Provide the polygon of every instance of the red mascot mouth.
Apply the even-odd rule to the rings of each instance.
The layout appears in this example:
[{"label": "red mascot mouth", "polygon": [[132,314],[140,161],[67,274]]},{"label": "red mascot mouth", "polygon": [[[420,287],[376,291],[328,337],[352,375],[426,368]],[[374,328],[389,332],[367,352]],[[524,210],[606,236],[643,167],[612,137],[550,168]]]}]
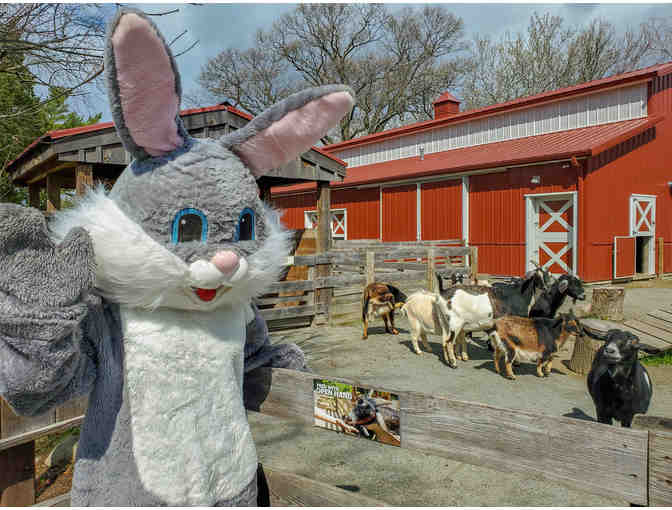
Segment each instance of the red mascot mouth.
[{"label": "red mascot mouth", "polygon": [[198,288],[192,287],[192,289],[199,299],[206,302],[212,301],[217,295],[218,291],[221,291],[220,294],[227,292],[232,288],[230,287],[221,286],[215,289],[208,289]]},{"label": "red mascot mouth", "polygon": [[212,300],[216,297],[217,289],[208,289],[196,288],[194,291],[199,298],[203,301],[207,302]]}]

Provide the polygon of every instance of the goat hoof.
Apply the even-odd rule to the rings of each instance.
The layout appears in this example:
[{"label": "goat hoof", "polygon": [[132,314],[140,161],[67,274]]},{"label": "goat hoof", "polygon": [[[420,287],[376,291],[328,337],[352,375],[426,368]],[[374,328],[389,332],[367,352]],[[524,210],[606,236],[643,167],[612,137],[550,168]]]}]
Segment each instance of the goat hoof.
[{"label": "goat hoof", "polygon": [[369,337],[365,335],[366,336],[362,336],[362,340],[365,340]]},{"label": "goat hoof", "polygon": [[392,332],[393,335],[398,335],[399,333],[399,331],[395,329]]},{"label": "goat hoof", "polygon": [[465,361],[469,361],[469,356],[467,354],[463,354],[462,356],[462,360]]}]

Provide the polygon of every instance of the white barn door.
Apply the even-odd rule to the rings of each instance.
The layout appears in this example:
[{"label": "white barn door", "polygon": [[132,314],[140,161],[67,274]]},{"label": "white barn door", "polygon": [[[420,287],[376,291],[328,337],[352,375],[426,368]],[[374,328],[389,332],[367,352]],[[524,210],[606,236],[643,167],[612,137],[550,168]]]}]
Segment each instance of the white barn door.
[{"label": "white barn door", "polygon": [[636,243],[636,256],[635,254],[636,273],[643,274],[653,274],[655,271],[655,237],[656,215],[656,196],[650,195],[632,194],[630,197],[630,208],[629,212],[630,222],[630,236],[635,237]]},{"label": "white barn door", "polygon": [[577,192],[569,193],[556,193],[525,195],[526,205],[526,269],[531,271],[535,266],[531,261],[538,263],[552,274],[557,275],[577,272]]}]

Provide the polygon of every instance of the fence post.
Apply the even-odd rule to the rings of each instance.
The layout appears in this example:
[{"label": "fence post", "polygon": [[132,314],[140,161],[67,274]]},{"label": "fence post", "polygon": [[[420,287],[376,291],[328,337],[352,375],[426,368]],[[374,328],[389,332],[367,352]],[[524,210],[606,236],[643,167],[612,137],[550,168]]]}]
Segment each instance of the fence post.
[{"label": "fence post", "polygon": [[435,286],[435,248],[431,246],[428,250],[427,261],[427,287],[430,292],[434,292]]},{"label": "fence post", "polygon": [[672,434],[651,430],[649,432],[649,445],[648,468],[649,475],[648,486],[648,506],[668,506],[672,505]]},{"label": "fence post", "polygon": [[664,270],[664,237],[659,237],[658,240],[658,279],[662,279]]},{"label": "fence post", "polygon": [[369,285],[375,281],[375,251],[366,251],[366,284]]},{"label": "fence post", "polygon": [[[329,252],[331,245],[330,191],[329,182],[318,182],[317,199],[318,223],[316,249],[316,255],[322,255]],[[315,288],[315,305],[325,305],[327,309],[327,313],[317,313],[314,317],[312,325],[317,326],[323,325],[327,323],[330,315],[329,310],[331,303],[331,299],[333,292],[333,288]],[[323,278],[331,275],[331,263],[325,264],[316,264],[316,278]]]},{"label": "fence post", "polygon": [[478,279],[478,248],[474,246],[469,247],[470,253],[470,271],[473,279],[476,280]]},{"label": "fence post", "polygon": [[31,506],[35,504],[35,440],[0,451],[0,506]]}]

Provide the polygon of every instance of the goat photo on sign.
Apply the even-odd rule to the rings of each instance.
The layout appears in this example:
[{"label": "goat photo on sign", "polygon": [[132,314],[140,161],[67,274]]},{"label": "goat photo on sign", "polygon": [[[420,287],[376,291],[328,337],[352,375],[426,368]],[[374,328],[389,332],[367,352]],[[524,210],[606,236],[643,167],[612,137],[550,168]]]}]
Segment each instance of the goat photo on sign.
[{"label": "goat photo on sign", "polygon": [[394,312],[406,302],[407,296],[397,288],[388,284],[375,282],[366,286],[363,292],[362,299],[362,312],[363,332],[362,339],[368,339],[368,325],[369,321],[376,317],[382,317],[385,324],[385,332],[396,335],[400,333],[394,326]]}]

